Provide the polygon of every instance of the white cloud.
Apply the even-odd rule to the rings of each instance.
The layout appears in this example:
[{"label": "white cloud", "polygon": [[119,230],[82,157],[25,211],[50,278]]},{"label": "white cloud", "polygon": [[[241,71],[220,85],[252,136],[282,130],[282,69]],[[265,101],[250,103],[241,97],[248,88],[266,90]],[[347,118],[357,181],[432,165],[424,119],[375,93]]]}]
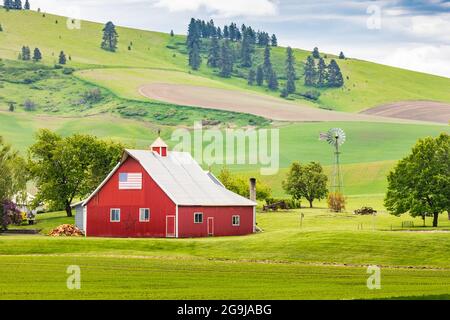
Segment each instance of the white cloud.
[{"label": "white cloud", "polygon": [[268,0],[189,0],[156,0],[154,7],[167,8],[170,12],[189,11],[196,11],[204,8],[209,13],[224,17],[245,16],[271,16],[277,14],[278,10],[278,6],[274,1]]},{"label": "white cloud", "polygon": [[410,46],[398,48],[384,58],[380,62],[390,65],[412,70],[428,73],[449,77],[450,77],[450,65],[448,62],[448,57],[450,57],[450,45],[417,45],[415,46]]}]

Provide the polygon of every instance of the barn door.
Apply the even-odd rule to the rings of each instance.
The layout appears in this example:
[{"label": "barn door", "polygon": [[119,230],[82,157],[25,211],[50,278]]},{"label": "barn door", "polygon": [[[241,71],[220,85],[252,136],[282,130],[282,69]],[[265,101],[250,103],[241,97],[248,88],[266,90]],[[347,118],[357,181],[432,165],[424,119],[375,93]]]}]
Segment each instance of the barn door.
[{"label": "barn door", "polygon": [[213,217],[209,217],[207,220],[207,226],[208,236],[214,236],[214,219]]},{"label": "barn door", "polygon": [[166,237],[168,238],[172,238],[176,237],[176,220],[175,216],[166,216]]}]

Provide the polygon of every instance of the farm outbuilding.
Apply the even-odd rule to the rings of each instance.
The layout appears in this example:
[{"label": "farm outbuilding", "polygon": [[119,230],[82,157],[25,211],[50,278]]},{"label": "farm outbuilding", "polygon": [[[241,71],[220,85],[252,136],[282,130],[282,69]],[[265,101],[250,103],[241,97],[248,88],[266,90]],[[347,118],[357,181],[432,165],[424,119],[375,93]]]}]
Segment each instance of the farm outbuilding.
[{"label": "farm outbuilding", "polygon": [[151,146],[149,150],[125,150],[121,161],[98,187],[77,209],[79,223],[87,236],[108,237],[171,237],[175,238],[242,235],[253,233],[256,225],[255,211],[256,203],[226,189],[211,172],[204,171],[188,152],[171,152],[162,139],[158,138]]}]

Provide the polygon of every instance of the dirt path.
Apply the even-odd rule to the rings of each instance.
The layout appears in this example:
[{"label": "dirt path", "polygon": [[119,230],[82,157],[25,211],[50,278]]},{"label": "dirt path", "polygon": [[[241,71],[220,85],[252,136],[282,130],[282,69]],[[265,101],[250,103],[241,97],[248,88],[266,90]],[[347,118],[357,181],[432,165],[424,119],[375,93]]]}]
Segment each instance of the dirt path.
[{"label": "dirt path", "polygon": [[366,110],[360,113],[362,114],[396,118],[403,119],[426,121],[442,123],[448,124],[450,120],[450,104],[428,101],[404,101],[395,103],[383,105]]},{"label": "dirt path", "polygon": [[363,114],[355,114],[331,111],[301,105],[273,97],[244,92],[197,86],[156,83],[142,86],[139,89],[140,94],[151,99],[175,104],[231,111],[252,114],[264,117],[268,119],[283,121],[316,122],[314,121],[359,121],[382,122],[413,123],[419,123],[420,121],[383,117],[375,115]]}]

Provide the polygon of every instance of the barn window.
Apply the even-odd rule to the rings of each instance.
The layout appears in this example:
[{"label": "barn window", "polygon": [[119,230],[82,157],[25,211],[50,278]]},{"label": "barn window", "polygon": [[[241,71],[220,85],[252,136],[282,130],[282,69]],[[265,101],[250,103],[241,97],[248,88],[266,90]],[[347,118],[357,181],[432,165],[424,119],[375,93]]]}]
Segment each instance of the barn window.
[{"label": "barn window", "polygon": [[111,209],[110,214],[110,222],[120,222],[120,209]]},{"label": "barn window", "polygon": [[194,213],[194,223],[199,224],[203,223],[203,213]]},{"label": "barn window", "polygon": [[150,209],[146,208],[140,208],[139,217],[139,221],[142,222],[149,222],[150,220]]},{"label": "barn window", "polygon": [[232,226],[240,226],[240,217],[239,215],[236,215],[232,216]]}]

